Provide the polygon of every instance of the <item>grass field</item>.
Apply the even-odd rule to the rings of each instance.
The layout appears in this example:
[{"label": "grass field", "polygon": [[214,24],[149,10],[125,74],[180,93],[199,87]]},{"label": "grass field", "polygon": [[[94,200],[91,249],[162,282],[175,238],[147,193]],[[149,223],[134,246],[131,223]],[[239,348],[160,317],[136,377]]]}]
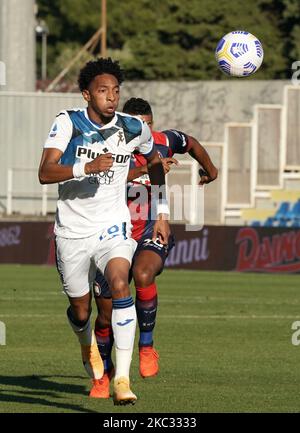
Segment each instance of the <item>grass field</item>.
[{"label": "grass field", "polygon": [[160,304],[155,336],[156,346],[160,354],[160,374],[154,378],[143,380],[138,373],[138,354],[135,348],[131,373],[133,390],[139,396],[136,406],[114,407],[111,399],[103,401],[88,398],[89,382],[81,363],[79,345],[67,322],[65,314],[67,299],[61,293],[59,280],[55,269],[51,267],[0,265],[0,320],[6,324],[6,346],[0,346],[0,412],[87,412],[117,413],[244,412],[300,412],[300,346],[291,345],[292,323],[300,318],[300,295],[299,276],[244,274],[212,272],[166,271],[159,277]]}]

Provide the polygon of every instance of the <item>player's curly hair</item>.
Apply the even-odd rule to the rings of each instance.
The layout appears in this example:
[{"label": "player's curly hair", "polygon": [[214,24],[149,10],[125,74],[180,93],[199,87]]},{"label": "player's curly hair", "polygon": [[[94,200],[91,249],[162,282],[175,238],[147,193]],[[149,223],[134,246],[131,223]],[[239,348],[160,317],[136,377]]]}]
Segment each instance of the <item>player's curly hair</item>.
[{"label": "player's curly hair", "polygon": [[133,97],[126,101],[123,107],[123,112],[128,114],[135,115],[152,115],[152,110],[150,105],[149,102],[141,98],[137,98]]},{"label": "player's curly hair", "polygon": [[78,85],[81,92],[87,89],[92,81],[97,75],[106,74],[110,74],[114,76],[117,80],[120,86],[124,80],[124,73],[120,66],[118,61],[114,61],[109,57],[107,58],[99,58],[96,60],[87,62],[86,64],[80,71],[78,79]]}]

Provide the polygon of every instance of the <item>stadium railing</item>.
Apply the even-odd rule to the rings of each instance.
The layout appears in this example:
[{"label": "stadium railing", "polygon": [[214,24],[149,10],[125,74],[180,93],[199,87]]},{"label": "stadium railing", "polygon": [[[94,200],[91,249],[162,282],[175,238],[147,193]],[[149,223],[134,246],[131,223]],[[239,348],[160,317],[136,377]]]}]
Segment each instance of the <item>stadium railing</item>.
[{"label": "stadium railing", "polygon": [[13,200],[37,200],[41,202],[38,213],[42,215],[42,216],[46,216],[48,212],[48,203],[49,199],[57,199],[49,191],[48,185],[41,185],[41,189],[40,192],[34,191],[19,191],[14,188],[14,174],[22,172],[28,173],[30,172],[36,174],[37,168],[11,167],[7,169],[7,181],[6,204],[6,213],[8,216],[13,214],[14,210],[13,205]]}]

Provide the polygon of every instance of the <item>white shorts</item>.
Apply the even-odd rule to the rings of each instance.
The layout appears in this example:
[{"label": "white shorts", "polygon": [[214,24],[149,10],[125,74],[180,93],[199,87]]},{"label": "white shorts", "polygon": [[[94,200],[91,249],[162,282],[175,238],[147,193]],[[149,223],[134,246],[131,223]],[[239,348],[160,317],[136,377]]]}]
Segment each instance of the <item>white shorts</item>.
[{"label": "white shorts", "polygon": [[86,238],[75,239],[63,238],[56,235],[56,252],[57,268],[62,281],[64,292],[70,297],[81,297],[88,293],[92,288],[96,273],[97,268],[104,274],[107,263],[113,258],[119,257],[127,259],[131,265],[132,258],[136,248],[137,244],[135,240],[127,236],[123,229],[124,223],[116,224],[104,230],[96,235]]}]

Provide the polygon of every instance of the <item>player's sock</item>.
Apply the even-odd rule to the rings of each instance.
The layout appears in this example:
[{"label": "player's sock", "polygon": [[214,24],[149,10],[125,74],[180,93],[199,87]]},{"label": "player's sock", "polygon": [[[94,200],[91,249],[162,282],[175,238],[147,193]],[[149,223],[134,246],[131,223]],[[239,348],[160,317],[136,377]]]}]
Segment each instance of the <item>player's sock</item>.
[{"label": "player's sock", "polygon": [[136,287],[136,306],[137,316],[140,332],[139,347],[153,346],[153,332],[155,325],[157,309],[158,302],[157,297],[157,292],[156,285],[157,284],[153,283],[146,287]]},{"label": "player's sock", "polygon": [[129,373],[134,343],[136,324],[136,312],[133,300],[131,296],[120,299],[113,299],[112,322],[112,326],[114,334],[116,353],[116,364],[115,379],[121,377],[125,377],[129,378]]},{"label": "player's sock", "polygon": [[107,373],[113,369],[113,365],[111,357],[112,348],[114,342],[113,331],[111,326],[106,328],[101,328],[99,324],[96,319],[95,324],[95,333],[99,352],[103,361],[104,367],[104,372]]},{"label": "player's sock", "polygon": [[77,336],[81,347],[82,361],[88,375],[93,379],[101,379],[104,371],[103,364],[101,357],[98,350],[95,335],[91,325],[90,317],[85,321],[79,321],[74,318],[72,314],[70,306],[67,310],[67,315],[71,326],[74,332]]},{"label": "player's sock", "polygon": [[87,346],[88,345],[92,345],[93,343],[94,334],[92,328],[90,318],[90,316],[87,321],[78,321],[74,318],[72,314],[71,307],[68,307],[67,312],[67,316],[70,324],[74,332],[77,336],[79,340],[80,344]]}]

